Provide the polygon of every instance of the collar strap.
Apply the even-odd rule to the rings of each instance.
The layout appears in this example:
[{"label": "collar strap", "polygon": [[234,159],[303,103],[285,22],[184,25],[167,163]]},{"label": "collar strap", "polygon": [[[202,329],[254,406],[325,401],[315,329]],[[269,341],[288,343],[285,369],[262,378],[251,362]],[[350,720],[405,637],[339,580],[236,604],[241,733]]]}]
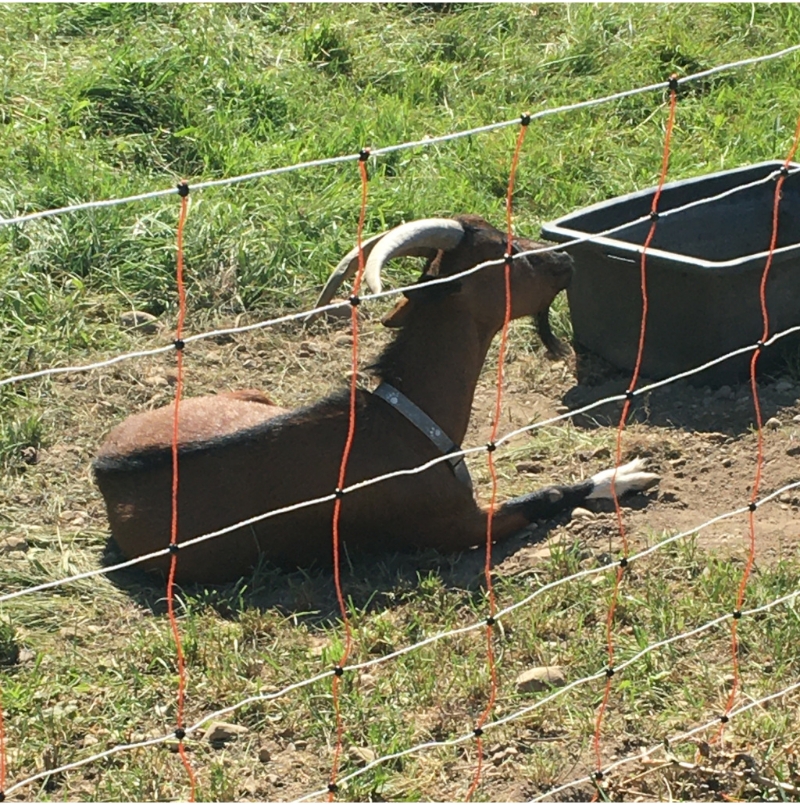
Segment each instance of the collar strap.
[{"label": "collar strap", "polygon": [[[445,455],[452,452],[457,452],[461,450],[429,416],[401,392],[386,382],[382,382],[372,393],[388,403],[401,414],[419,430]],[[471,478],[462,454],[446,459],[457,479],[472,491],[472,485]]]}]

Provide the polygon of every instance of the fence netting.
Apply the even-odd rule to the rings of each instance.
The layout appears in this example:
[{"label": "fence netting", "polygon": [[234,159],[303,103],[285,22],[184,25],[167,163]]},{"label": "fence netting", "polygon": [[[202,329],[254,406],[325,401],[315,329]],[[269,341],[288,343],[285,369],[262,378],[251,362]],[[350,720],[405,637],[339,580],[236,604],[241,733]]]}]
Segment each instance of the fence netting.
[{"label": "fence netting", "polygon": [[[724,65],[700,73],[565,106],[524,114],[520,117],[447,135],[363,150],[357,154],[290,165],[209,182],[200,182],[123,198],[88,202],[50,210],[27,212],[0,220],[0,226],[23,226],[29,221],[178,194],[181,207],[177,236],[178,324],[171,344],[117,355],[83,365],[54,367],[0,378],[0,386],[16,385],[61,374],[95,371],[126,362],[175,351],[178,360],[172,450],[172,516],[170,544],[161,550],[132,559],[34,585],[23,585],[0,593],[0,605],[129,567],[160,557],[171,557],[166,598],[178,669],[176,721],[162,736],[118,745],[8,783],[7,743],[14,738],[14,723],[5,718],[0,701],[0,798],[16,795],[32,783],[124,753],[176,740],[189,782],[189,799],[195,800],[196,771],[184,748],[184,741],[211,722],[253,704],[271,702],[320,683],[329,684],[336,726],[333,737],[328,784],[301,797],[300,801],[326,796],[330,801],[347,789],[347,784],[402,757],[476,742],[475,769],[464,796],[469,800],[480,787],[484,756],[483,735],[519,720],[584,686],[601,683],[603,691],[594,726],[595,772],[553,788],[536,798],[542,800],[579,785],[594,784],[598,798],[608,777],[624,765],[665,752],[663,744],[610,763],[604,761],[602,746],[604,713],[612,701],[613,686],[633,667],[650,655],[727,625],[731,630],[733,681],[726,707],[707,722],[670,738],[667,745],[675,745],[716,728],[719,740],[724,727],[740,715],[796,692],[800,682],[736,707],[740,678],[737,628],[765,611],[796,606],[799,589],[748,609],[747,586],[756,556],[756,512],[800,486],[800,481],[787,483],[765,495],[761,493],[764,433],[756,377],[757,361],[764,350],[785,338],[800,333],[800,325],[771,333],[765,294],[766,282],[774,256],[789,247],[777,247],[781,189],[786,178],[799,170],[792,162],[800,133],[800,121],[783,167],[756,181],[666,211],[658,210],[658,197],[666,179],[671,136],[681,86],[713,74],[779,58],[799,50],[799,45],[769,54]],[[260,514],[177,544],[180,465],[178,454],[178,422],[184,376],[183,355],[188,347],[199,340],[231,336],[311,317],[341,307],[342,301],[250,324],[187,335],[182,243],[189,192],[263,179],[283,173],[312,170],[344,163],[356,163],[362,185],[358,231],[359,264],[350,299],[352,346],[348,437],[343,449],[338,484],[329,494]],[[410,291],[411,285],[368,294],[359,294],[364,267],[363,240],[368,197],[368,164],[396,150],[423,148],[457,138],[473,136],[518,125],[519,133],[511,162],[506,202],[507,256],[502,260],[486,261],[456,275],[431,279],[429,285],[453,282],[493,265],[505,265],[505,319],[501,333],[492,431],[488,445],[465,448],[413,467],[346,485],[348,457],[357,423],[355,403],[359,370],[359,305]],[[623,435],[631,406],[637,398],[748,353],[751,359],[750,381],[757,422],[756,472],[749,501],[633,553],[627,541],[623,513],[614,492],[615,511],[622,543],[621,555],[596,567],[581,570],[541,585],[519,602],[503,607],[495,595],[491,561],[492,521],[497,499],[496,451],[519,437],[613,404],[622,403],[614,466],[621,466]],[[175,610],[175,575],[182,548],[223,537],[233,531],[292,511],[333,502],[332,542],[335,586],[343,630],[344,651],[329,670],[285,686],[225,705],[193,723],[185,723],[186,672],[178,617]],[[456,456],[473,456],[486,453],[492,484],[485,552],[486,615],[465,626],[426,636],[416,642],[367,661],[352,662],[353,638],[346,593],[341,578],[339,516],[351,493],[399,477],[420,474]],[[596,241],[647,220],[651,222],[650,234],[639,250],[643,306],[636,368],[626,391],[501,434],[499,429],[504,381],[504,362],[512,304],[510,270],[513,259],[548,251],[560,251],[583,242]],[[760,296],[764,325],[761,339],[665,379],[639,386],[639,369],[646,336],[647,304],[647,252],[656,228],[666,217],[729,197],[763,184],[774,184],[773,231],[768,251],[752,256],[765,258]],[[514,174],[524,156],[523,140],[526,129],[539,118],[608,103],[636,94],[665,90],[669,93],[668,116],[658,189],[649,215],[563,243],[512,255]],[[490,685],[478,718],[467,732],[452,739],[428,741],[370,760],[354,772],[339,774],[348,714],[340,699],[341,686],[346,677],[471,632],[483,632]],[[650,643],[622,661],[616,661],[614,631],[615,611],[627,569],[649,556],[727,519],[747,516],[750,534],[747,561],[728,608],[702,624]],[[499,690],[495,649],[497,630],[505,619],[558,587],[599,574],[613,574],[614,584],[606,623],[607,661],[597,670],[540,697],[531,704],[499,717],[493,713]],[[663,763],[679,762],[667,756]]]}]

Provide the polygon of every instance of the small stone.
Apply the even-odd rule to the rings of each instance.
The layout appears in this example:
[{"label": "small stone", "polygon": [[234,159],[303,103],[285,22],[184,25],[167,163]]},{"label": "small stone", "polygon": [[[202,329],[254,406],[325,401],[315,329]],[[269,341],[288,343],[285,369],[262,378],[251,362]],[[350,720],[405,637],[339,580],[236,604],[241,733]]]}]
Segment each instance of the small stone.
[{"label": "small stone", "polygon": [[796,445],[788,448],[787,447],[786,454],[790,456],[796,456],[800,455],[800,445]]},{"label": "small stone", "polygon": [[772,417],[765,422],[765,427],[772,430],[780,429],[782,422],[776,417]]},{"label": "small stone", "polygon": [[258,758],[261,763],[268,763],[271,759],[271,755],[270,750],[266,747],[261,747],[258,752]]},{"label": "small stone", "polygon": [[15,552],[27,552],[30,547],[27,542],[23,537],[11,536],[0,541],[0,554],[7,554]]},{"label": "small stone", "polygon": [[560,415],[568,413],[570,410],[569,406],[564,405],[560,405],[555,407],[555,409],[556,413]]},{"label": "small stone", "polygon": [[83,748],[87,748],[99,743],[99,739],[93,734],[89,733],[90,734],[85,735],[81,743]]},{"label": "small stone", "polygon": [[28,465],[34,465],[38,463],[38,451],[36,447],[32,446],[27,446],[21,450],[20,454],[24,463]]},{"label": "small stone", "polygon": [[590,454],[593,459],[606,459],[610,458],[611,452],[608,447],[599,447]]},{"label": "small stone", "polygon": [[721,399],[727,399],[731,397],[732,393],[731,387],[727,385],[723,385],[715,392],[714,397]]},{"label": "small stone", "polygon": [[794,389],[794,384],[789,380],[781,380],[776,383],[774,388],[777,392],[781,393],[791,391]]},{"label": "small stone", "polygon": [[536,474],[542,472],[544,468],[541,463],[532,461],[524,461],[516,464],[515,467],[518,472]]},{"label": "small stone", "polygon": [[362,767],[367,765],[376,759],[376,753],[371,749],[364,747],[351,746],[348,751],[348,755],[351,761],[356,765]]},{"label": "small stone", "polygon": [[571,516],[574,518],[594,518],[594,514],[590,511],[581,507],[577,507],[572,510]]},{"label": "small stone", "polygon": [[25,648],[21,648],[18,653],[17,660],[17,664],[26,664],[35,661],[36,657],[36,653],[29,649]]},{"label": "small stone", "polygon": [[124,312],[120,317],[120,322],[123,327],[129,329],[135,329],[140,332],[147,334],[152,334],[156,332],[158,319],[154,315],[141,311],[134,311]]},{"label": "small stone", "polygon": [[208,728],[205,733],[205,739],[212,745],[220,746],[225,743],[237,740],[239,736],[249,732],[248,728],[243,726],[224,722],[213,722]]},{"label": "small stone", "polygon": [[792,421],[796,423],[800,423],[800,414],[798,414],[793,417]]},{"label": "small stone", "polygon": [[162,375],[152,375],[144,378],[144,383],[149,386],[168,386],[169,382],[167,378]]},{"label": "small stone", "polygon": [[527,670],[519,674],[515,682],[518,692],[533,692],[546,690],[552,687],[560,687],[567,683],[564,670],[561,666],[543,666]]},{"label": "small stone", "polygon": [[721,463],[723,467],[728,468],[732,466],[733,462],[734,461],[730,458],[726,457],[727,458],[723,459]]},{"label": "small stone", "polygon": [[340,334],[335,338],[333,342],[335,346],[349,346],[353,344],[353,340],[351,335],[344,334]]}]

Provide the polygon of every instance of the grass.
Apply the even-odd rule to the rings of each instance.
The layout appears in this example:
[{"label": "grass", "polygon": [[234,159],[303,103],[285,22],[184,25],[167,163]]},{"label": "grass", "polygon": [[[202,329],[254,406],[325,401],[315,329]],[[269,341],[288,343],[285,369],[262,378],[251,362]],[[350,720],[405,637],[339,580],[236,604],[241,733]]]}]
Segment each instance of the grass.
[{"label": "grass", "polygon": [[[5,217],[96,198],[109,198],[340,154],[458,130],[652,83],[800,42],[800,10],[793,4],[636,5],[306,4],[208,5],[96,3],[0,6],[0,215]],[[0,681],[8,736],[10,781],[145,735],[169,732],[175,720],[175,653],[158,584],[129,576],[87,581],[1,606]],[[175,315],[175,197],[0,228],[0,361],[5,375],[91,359],[154,342],[120,327],[119,315],[134,308],[160,316],[159,342],[168,340]],[[352,164],[193,193],[186,237],[190,330],[263,318],[310,305],[327,272],[353,244],[361,189]],[[106,523],[85,468],[104,428],[130,411],[167,401],[170,390],[153,392],[143,370],[125,365],[102,377],[76,378],[74,396],[52,379],[0,388],[0,470],[5,488],[0,535],[24,533],[29,551],[2,556],[0,589],[31,585],[97,566],[106,546]],[[264,568],[235,586],[180,590],[178,607],[189,676],[187,720],[326,670],[341,651],[341,630],[328,573],[284,574]],[[656,183],[667,114],[664,94],[651,93],[535,122],[528,132],[516,185],[515,225],[523,233],[579,207]],[[345,745],[383,754],[468,733],[487,701],[488,677],[482,636],[470,633],[440,642],[343,681]],[[326,783],[335,728],[328,679],[269,703],[248,704],[229,717],[250,731],[222,750],[194,737],[188,743],[204,800],[290,799]],[[786,156],[800,106],[799,57],[795,56],[711,77],[681,91],[669,179]],[[427,635],[481,620],[487,611],[478,561],[424,556],[348,566],[346,584],[355,632],[355,662],[381,656]],[[731,665],[729,631],[721,627],[647,655],[616,679],[604,728],[604,759],[609,762],[711,718],[725,706]],[[420,148],[372,160],[366,225],[369,233],[414,218],[472,211],[501,224],[515,129]],[[628,570],[614,628],[618,660],[729,611],[742,569],[740,559],[688,539]],[[570,682],[603,669],[610,577],[602,574],[556,588],[506,618],[495,636],[501,690],[494,716],[508,715],[545,695],[518,693],[515,675],[534,664],[561,664]],[[488,760],[481,798],[527,799],[594,768],[591,740],[602,684],[580,686],[507,727],[486,733]],[[150,749],[122,754],[21,791],[33,799],[157,800],[187,796],[186,775],[170,750]],[[476,768],[473,744],[457,748],[417,753],[369,771],[345,791],[351,799],[460,799]],[[743,695],[758,698],[798,679],[800,621],[792,604],[741,622]],[[615,798],[776,798],[776,789],[732,774],[724,746],[709,749],[714,774],[644,769],[638,764],[609,784]],[[798,696],[744,715],[729,726],[732,749],[751,752],[763,777],[797,787]],[[613,449],[613,433],[567,426],[544,430],[498,459],[503,482],[515,495],[530,488],[515,467],[522,460],[541,462],[545,481],[562,477],[575,455]],[[603,540],[593,542],[560,524],[548,555],[529,569],[497,578],[502,605],[518,601],[549,581],[608,560],[612,518],[602,514]],[[794,557],[757,567],[746,603],[754,607],[799,588],[800,566]],[[541,387],[555,371],[533,354],[525,321],[513,335],[526,385]],[[291,334],[248,346],[250,360],[282,362]],[[554,320],[560,337],[571,332],[566,304],[558,300]],[[62,451],[42,469],[29,460],[44,448]],[[347,750],[343,774],[365,761]],[[211,385],[227,368],[224,360],[201,382]],[[685,762],[694,758],[692,745],[674,748]],[[484,496],[489,478],[480,469],[475,475]],[[261,746],[273,754],[266,764],[256,760]],[[636,533],[642,545],[663,535]]]}]

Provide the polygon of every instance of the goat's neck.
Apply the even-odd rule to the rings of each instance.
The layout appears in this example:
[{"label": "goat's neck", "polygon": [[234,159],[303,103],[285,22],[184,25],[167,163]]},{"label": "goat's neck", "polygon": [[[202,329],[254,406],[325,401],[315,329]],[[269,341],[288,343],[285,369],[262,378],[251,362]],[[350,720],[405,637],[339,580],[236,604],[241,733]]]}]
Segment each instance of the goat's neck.
[{"label": "goat's neck", "polygon": [[444,311],[422,310],[407,322],[395,343],[390,346],[378,366],[378,375],[399,390],[436,422],[456,444],[461,445],[468,426],[476,385],[491,342],[495,332],[481,328],[470,313],[451,302]]}]

